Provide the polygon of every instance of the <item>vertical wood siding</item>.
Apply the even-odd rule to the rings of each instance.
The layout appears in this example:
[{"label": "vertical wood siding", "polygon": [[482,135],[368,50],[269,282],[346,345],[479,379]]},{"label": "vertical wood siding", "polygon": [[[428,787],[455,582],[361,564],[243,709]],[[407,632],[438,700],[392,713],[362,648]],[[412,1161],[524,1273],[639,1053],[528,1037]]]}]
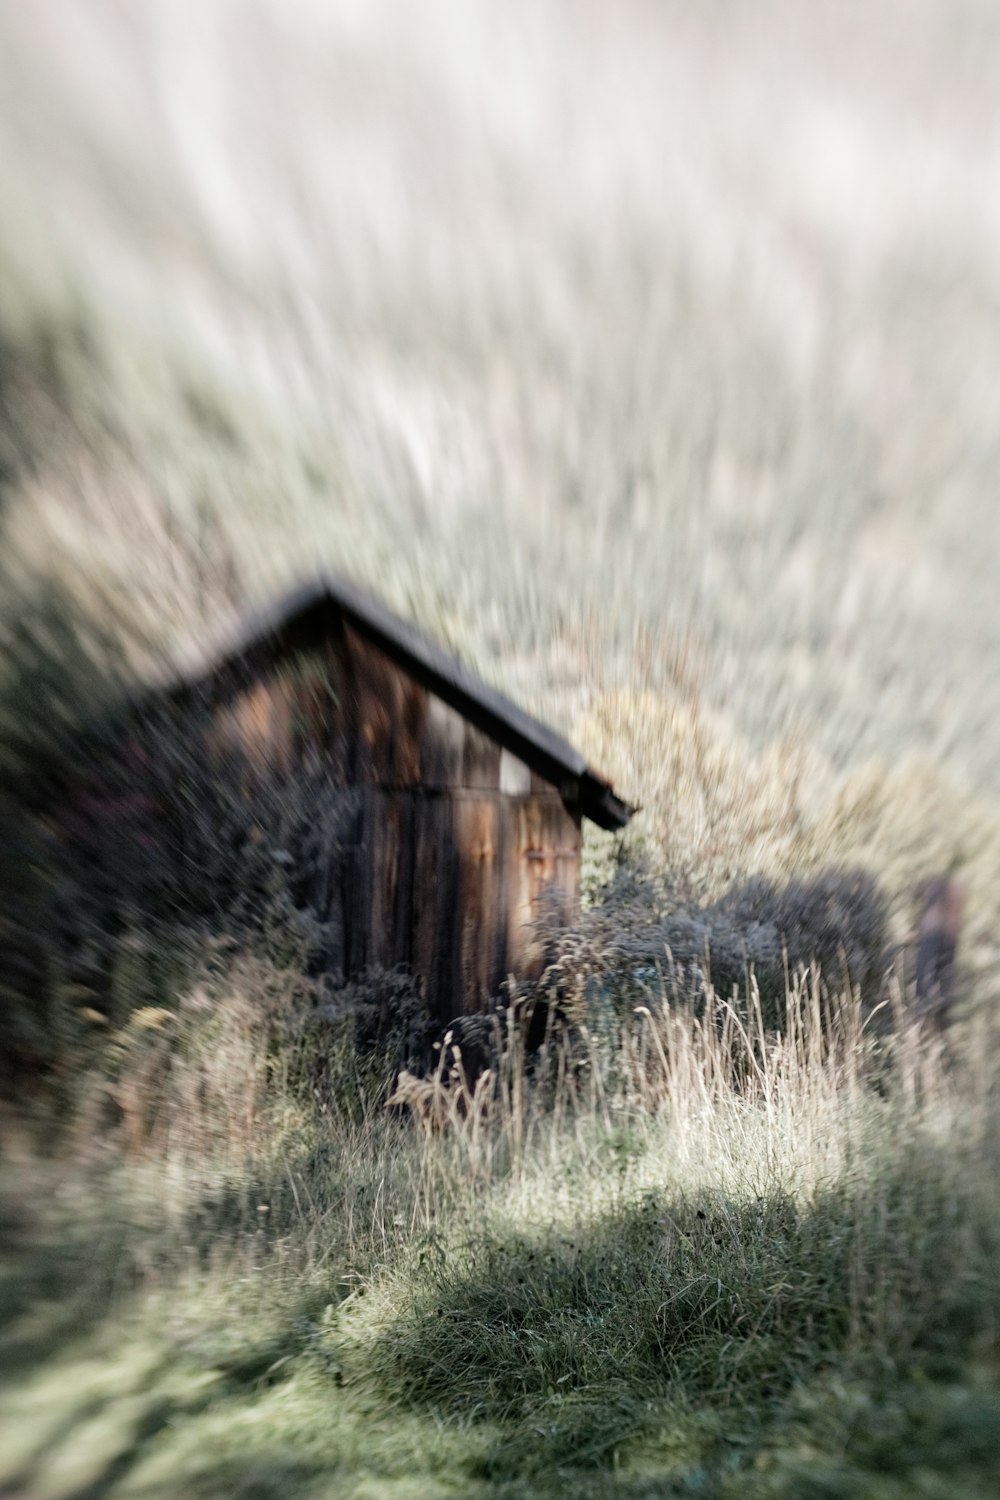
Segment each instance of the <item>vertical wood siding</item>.
[{"label": "vertical wood siding", "polygon": [[264,668],[250,680],[218,682],[211,708],[210,739],[216,750],[232,752],[259,770],[294,771],[296,766],[321,764],[333,785],[358,790],[357,802],[330,857],[329,881],[323,882],[320,915],[342,933],[328,962],[346,978],[370,966],[409,965],[422,979],[432,1011],[442,1020],[483,1007],[509,976],[536,978],[547,957],[539,920],[570,922],[579,910],[580,818],[550,785],[399,668],[359,633],[342,624],[315,650]]}]

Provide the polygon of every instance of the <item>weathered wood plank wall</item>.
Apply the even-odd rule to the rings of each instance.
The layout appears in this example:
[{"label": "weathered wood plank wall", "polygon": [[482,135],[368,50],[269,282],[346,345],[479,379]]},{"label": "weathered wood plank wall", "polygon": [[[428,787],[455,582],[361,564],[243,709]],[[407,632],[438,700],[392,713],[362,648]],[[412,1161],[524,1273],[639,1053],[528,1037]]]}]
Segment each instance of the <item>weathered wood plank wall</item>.
[{"label": "weathered wood plank wall", "polygon": [[251,677],[216,683],[209,738],[218,752],[231,751],[264,774],[321,762],[333,785],[357,789],[360,795],[340,841],[327,888],[317,894],[320,916],[342,931],[341,948],[329,960],[345,977],[371,966],[409,965],[423,980],[431,1008],[442,1019],[481,1008],[509,975],[537,977],[546,957],[537,924],[547,905],[565,921],[577,914],[579,895],[580,820],[550,784],[408,675],[359,633],[342,624],[317,646]]}]

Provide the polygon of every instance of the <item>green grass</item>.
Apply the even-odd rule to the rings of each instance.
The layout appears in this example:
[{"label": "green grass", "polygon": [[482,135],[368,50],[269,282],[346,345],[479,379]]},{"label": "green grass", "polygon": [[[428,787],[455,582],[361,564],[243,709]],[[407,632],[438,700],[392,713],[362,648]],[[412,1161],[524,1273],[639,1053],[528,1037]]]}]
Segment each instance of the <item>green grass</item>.
[{"label": "green grass", "polygon": [[[862,1076],[874,1064],[793,1036],[758,1047],[755,1079],[740,1081],[740,1038],[673,1013],[639,1017],[610,1052],[580,1039],[556,1090],[512,1072],[488,1113],[433,1131],[334,1099],[320,1115],[282,1071],[261,1076],[239,1135],[211,1134],[191,1104],[217,1114],[247,1100],[247,1080],[234,1068],[210,1085],[219,1021],[192,1011],[172,1069],[151,1075],[134,1053],[131,1064],[156,1103],[145,1147],[83,1134],[48,1161],[34,1156],[5,1167],[10,1250],[3,1257],[4,1385],[0,1483],[43,1500],[85,1495],[341,1494],[610,1495],[985,1494],[996,1485],[1000,1218],[997,1196],[994,1063],[930,1055],[917,1035],[881,1043],[880,1088]],[[225,1022],[244,1052],[265,1033],[231,1004]]]}]

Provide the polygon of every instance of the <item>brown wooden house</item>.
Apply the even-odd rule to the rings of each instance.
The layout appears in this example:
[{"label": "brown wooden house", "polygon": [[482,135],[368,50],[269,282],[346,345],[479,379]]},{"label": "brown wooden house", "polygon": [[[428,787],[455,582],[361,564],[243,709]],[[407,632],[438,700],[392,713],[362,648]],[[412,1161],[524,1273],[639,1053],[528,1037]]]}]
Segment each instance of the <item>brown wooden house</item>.
[{"label": "brown wooden house", "polygon": [[326,966],[344,980],[373,967],[404,966],[419,978],[432,1014],[442,1021],[483,1008],[508,976],[536,977],[545,958],[540,924],[571,922],[578,910],[582,818],[609,830],[624,827],[633,811],[566,741],[488,686],[433,641],[347,580],[327,576],[252,621],[244,631],[164,695],[172,704],[196,711],[204,739],[221,763],[239,763],[292,778],[319,770],[327,784],[343,790],[342,815],[329,835],[320,878],[313,881],[307,899],[336,935]]}]

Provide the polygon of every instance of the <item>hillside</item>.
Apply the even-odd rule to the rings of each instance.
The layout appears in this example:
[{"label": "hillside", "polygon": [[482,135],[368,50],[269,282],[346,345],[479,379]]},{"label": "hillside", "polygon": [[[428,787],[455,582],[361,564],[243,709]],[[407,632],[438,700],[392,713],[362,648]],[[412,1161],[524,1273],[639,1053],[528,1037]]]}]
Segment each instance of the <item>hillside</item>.
[{"label": "hillside", "polygon": [[[502,1038],[489,1100],[454,1080],[420,1121],[387,1110],[400,1038],[360,1048],[355,1023],[386,997],[352,991],[337,1024],[317,1034],[307,941],[277,887],[252,937],[220,910],[213,932],[128,933],[115,967],[116,1014],[102,1020],[82,990],[44,1011],[15,987],[5,997],[10,1056],[45,1053],[46,1086],[4,1114],[2,1308],[7,1322],[0,1485],[21,1496],[786,1495],[985,1495],[997,1486],[998,1240],[995,1014],[1000,991],[1000,652],[997,380],[1000,376],[999,19],[988,0],[718,3],[318,4],[310,0],[35,3],[0,13],[0,824],[5,946],[19,953],[41,867],[23,804],[24,775],[124,688],[184,662],[209,634],[326,566],[355,578],[576,744],[641,810],[622,840],[591,829],[585,847],[586,918],[550,979],[573,1023],[526,1076],[514,1031]],[[746,974],[747,935],[845,875],[876,895],[864,994],[837,959],[822,972]],[[925,880],[949,872],[967,887],[956,1021],[945,1041],[908,1025],[903,954]],[[714,989],[698,992],[662,950],[682,930],[730,943]],[[822,914],[800,911],[804,965]],[[851,946],[841,925],[821,955]]]}]

